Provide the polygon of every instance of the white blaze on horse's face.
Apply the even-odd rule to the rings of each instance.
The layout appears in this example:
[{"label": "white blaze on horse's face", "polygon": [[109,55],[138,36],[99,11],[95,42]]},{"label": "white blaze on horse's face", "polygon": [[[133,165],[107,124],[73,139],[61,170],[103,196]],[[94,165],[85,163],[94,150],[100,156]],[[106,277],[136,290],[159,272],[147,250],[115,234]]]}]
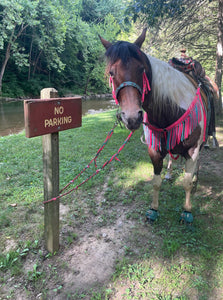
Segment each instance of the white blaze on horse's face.
[{"label": "white blaze on horse's face", "polygon": [[132,85],[134,83],[138,85],[142,89],[143,74],[144,68],[137,60],[133,59],[133,61],[127,65],[123,65],[123,64],[119,59],[115,64],[111,66],[110,73],[113,78],[114,86],[115,90],[120,87],[123,83],[127,83],[127,85],[121,88],[118,93],[117,96],[118,101],[121,108],[121,118],[123,122],[127,129],[133,131],[138,129],[142,123],[143,119],[143,113],[141,105],[141,100],[142,96],[140,92],[137,88]]}]

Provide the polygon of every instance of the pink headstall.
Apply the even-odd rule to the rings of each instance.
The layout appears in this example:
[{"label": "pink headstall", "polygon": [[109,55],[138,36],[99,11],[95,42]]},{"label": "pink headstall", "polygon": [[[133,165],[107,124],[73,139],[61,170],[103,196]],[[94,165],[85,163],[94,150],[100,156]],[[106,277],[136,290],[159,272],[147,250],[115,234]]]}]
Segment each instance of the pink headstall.
[{"label": "pink headstall", "polygon": [[151,89],[150,86],[149,81],[145,72],[144,70],[143,77],[143,88],[142,99],[142,103],[144,102],[145,94],[149,93],[147,92],[152,90]]}]

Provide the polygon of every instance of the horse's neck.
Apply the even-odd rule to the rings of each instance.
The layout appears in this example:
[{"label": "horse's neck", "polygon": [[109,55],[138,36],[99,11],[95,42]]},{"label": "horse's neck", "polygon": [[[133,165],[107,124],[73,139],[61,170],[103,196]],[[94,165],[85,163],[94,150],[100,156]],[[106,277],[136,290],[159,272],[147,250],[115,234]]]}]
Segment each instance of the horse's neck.
[{"label": "horse's neck", "polygon": [[168,101],[168,99],[165,103],[165,105],[161,106],[162,104],[158,107],[156,107],[153,103],[153,99],[151,96],[147,103],[147,99],[146,98],[146,103],[143,104],[143,108],[147,113],[148,117],[148,121],[153,125],[160,128],[165,128],[169,126],[175,122],[185,113],[185,109],[182,108],[176,105],[167,105]]},{"label": "horse's neck", "polygon": [[191,103],[196,93],[195,89],[188,79],[186,78],[184,74],[178,71],[165,62],[159,60],[153,57],[149,56],[148,57],[151,65],[152,77],[153,78],[152,83],[151,89],[152,91],[153,105],[165,108],[165,106],[176,105],[186,110]]}]

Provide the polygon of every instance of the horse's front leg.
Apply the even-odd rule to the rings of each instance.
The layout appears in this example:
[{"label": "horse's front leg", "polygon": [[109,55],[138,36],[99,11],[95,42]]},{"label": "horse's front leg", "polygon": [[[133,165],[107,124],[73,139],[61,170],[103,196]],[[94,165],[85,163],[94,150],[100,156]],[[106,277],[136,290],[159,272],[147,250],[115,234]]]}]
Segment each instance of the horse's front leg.
[{"label": "horse's front leg", "polygon": [[156,220],[158,216],[158,212],[159,200],[159,193],[162,181],[161,178],[161,173],[163,166],[163,158],[160,152],[158,152],[153,149],[149,148],[148,150],[153,166],[154,170],[153,185],[153,197],[151,205],[151,208],[147,211],[146,215],[149,222],[152,222]]},{"label": "horse's front leg", "polygon": [[192,149],[193,153],[190,158],[186,160],[185,169],[185,173],[183,181],[183,185],[185,192],[185,196],[184,211],[181,215],[181,220],[180,218],[181,223],[187,223],[191,224],[193,221],[193,217],[191,211],[192,207],[191,200],[191,193],[193,186],[193,177],[197,168],[198,161],[199,157],[199,147]]}]

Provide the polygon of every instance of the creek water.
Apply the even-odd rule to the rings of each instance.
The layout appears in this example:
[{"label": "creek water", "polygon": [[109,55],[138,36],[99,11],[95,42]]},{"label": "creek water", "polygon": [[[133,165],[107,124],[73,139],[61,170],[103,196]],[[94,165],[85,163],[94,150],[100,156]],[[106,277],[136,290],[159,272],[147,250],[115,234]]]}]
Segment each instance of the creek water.
[{"label": "creek water", "polygon": [[[17,133],[24,129],[24,114],[23,101],[0,101],[0,136],[4,136]],[[95,99],[93,98],[86,100],[82,100],[82,115],[91,114],[102,112],[111,109],[115,108],[115,102],[109,98],[99,98]]]}]

